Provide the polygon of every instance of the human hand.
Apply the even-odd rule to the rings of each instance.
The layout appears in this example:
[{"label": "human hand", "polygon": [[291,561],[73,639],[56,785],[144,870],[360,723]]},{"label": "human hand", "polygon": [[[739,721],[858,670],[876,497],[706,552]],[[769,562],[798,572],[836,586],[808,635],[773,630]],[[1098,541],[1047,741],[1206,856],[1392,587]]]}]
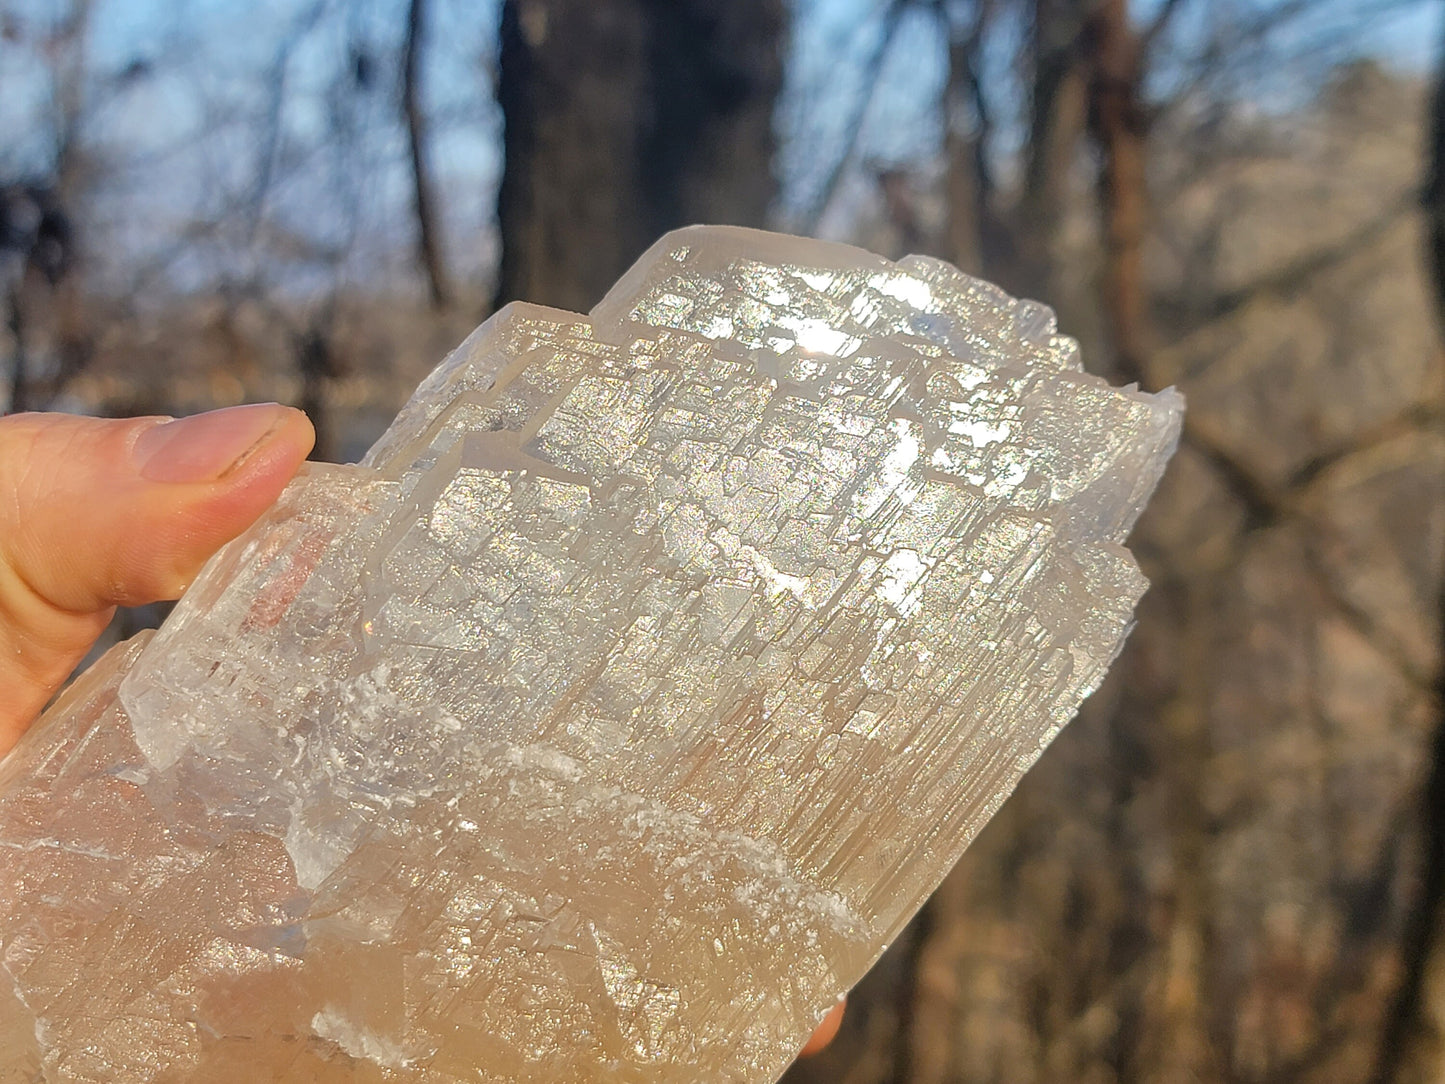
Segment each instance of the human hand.
[{"label": "human hand", "polygon": [[[8,752],[103,632],[116,607],[178,598],[213,552],[248,528],[278,497],[311,450],[315,435],[304,413],[268,404],[230,408],[178,420],[157,417],[103,420],[57,414],[21,414],[0,419],[0,758]],[[813,1053],[827,1045],[841,1022],[841,1004],[826,1017],[801,1053]]]},{"label": "human hand", "polygon": [[315,435],[302,412],[270,404],[232,408],[175,421],[156,417],[103,420],[56,414],[21,414],[0,419],[0,755],[7,753],[107,626],[115,607],[177,598],[208,558],[257,519],[275,500],[307,456]]},{"label": "human hand", "polygon": [[845,1006],[841,1000],[826,1015],[800,1052],[800,1056],[809,1056],[819,1053],[829,1045],[841,1027]]}]

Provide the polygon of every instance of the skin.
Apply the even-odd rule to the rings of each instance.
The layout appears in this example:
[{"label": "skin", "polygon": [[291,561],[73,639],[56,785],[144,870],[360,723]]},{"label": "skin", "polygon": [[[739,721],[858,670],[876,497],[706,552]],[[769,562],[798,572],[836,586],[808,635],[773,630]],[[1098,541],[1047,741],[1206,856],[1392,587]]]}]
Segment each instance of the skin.
[{"label": "skin", "polygon": [[[106,628],[117,606],[132,606],[178,598],[211,555],[253,523],[278,497],[305,459],[315,441],[312,426],[300,411],[272,404],[226,409],[177,421],[162,417],[104,420],[53,414],[23,414],[0,418],[0,688],[7,692],[0,706],[0,758],[9,751]],[[809,1055],[825,1047],[839,1029],[842,1004],[830,1012],[801,1052]]]},{"label": "skin", "polygon": [[0,753],[7,752],[107,626],[115,607],[177,598],[210,555],[249,526],[275,500],[302,463],[314,442],[313,428],[301,412],[269,404],[197,416],[162,431],[169,418],[101,420],[53,414],[21,414],[0,419],[0,687],[7,691],[0,709]]}]

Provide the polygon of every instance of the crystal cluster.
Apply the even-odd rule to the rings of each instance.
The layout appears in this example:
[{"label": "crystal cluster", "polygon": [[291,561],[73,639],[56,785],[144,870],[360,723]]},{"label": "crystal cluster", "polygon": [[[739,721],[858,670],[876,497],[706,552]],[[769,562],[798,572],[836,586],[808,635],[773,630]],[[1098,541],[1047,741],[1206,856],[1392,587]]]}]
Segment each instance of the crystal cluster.
[{"label": "crystal cluster", "polygon": [[871,965],[1106,671],[1145,583],[1122,543],[1177,441],[1179,397],[1115,389],[1080,371],[1075,343],[1056,334],[1051,313],[927,258],[891,263],[850,248],[735,229],[695,228],[664,237],[587,318],[519,303],[497,313],[435,371],[361,465],[308,470],[257,527],[216,556],[158,634],[121,645],[75,684],[0,768],[0,1080],[62,1082],[766,1082],[779,1075],[822,1013]]}]

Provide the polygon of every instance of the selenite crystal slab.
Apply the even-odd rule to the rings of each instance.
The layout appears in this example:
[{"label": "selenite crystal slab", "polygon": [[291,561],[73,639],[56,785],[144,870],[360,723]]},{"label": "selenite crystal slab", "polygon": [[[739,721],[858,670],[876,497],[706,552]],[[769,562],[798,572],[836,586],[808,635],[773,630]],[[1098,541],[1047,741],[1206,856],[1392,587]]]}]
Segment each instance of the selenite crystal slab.
[{"label": "selenite crystal slab", "polygon": [[834,999],[863,975],[1106,671],[1146,584],[1122,543],[1176,443],[1180,398],[1112,388],[1085,373],[1048,312],[927,258],[891,263],[850,248],[735,229],[693,228],[659,241],[588,318],[518,303],[496,314],[434,372],[360,466],[310,468],[259,525],[215,557],[160,631],[119,646],[75,684],[0,768],[0,1080],[16,1081],[766,1082],[776,1078]]}]

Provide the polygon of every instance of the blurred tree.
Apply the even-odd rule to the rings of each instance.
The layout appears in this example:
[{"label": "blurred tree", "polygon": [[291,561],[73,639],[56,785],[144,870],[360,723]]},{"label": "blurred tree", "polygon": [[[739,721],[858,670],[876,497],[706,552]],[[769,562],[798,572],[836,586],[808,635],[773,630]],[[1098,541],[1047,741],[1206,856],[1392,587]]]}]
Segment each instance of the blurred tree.
[{"label": "blurred tree", "polygon": [[[1445,1076],[1445,950],[1440,950],[1441,804],[1439,655],[1445,484],[1441,351],[1432,341],[1411,207],[1419,127],[1410,89],[1364,63],[1336,71],[1314,104],[1278,121],[1229,96],[1235,83],[1312,48],[1311,71],[1332,66],[1326,40],[1343,41],[1377,5],[1357,5],[1329,27],[1292,23],[1308,4],[1150,4],[1148,23],[1115,0],[945,5],[951,28],[948,181],[952,253],[1019,289],[1087,313],[1089,289],[1106,318],[1090,365],[1155,387],[1177,383],[1190,399],[1184,446],[1131,544],[1153,583],[1134,636],[1109,681],[1028,777],[908,932],[857,992],[836,1047],[791,1071],[789,1084],[950,1084],[1425,1081]],[[1012,39],[1026,95],[1017,186],[1000,184],[984,143],[1000,92],[983,74]]]},{"label": "blurred tree", "polygon": [[998,196],[995,172],[989,156],[995,113],[994,104],[986,89],[983,52],[1001,5],[997,0],[979,0],[968,15],[951,18],[945,0],[939,0],[936,6],[948,44],[948,77],[942,109],[945,133],[947,236],[941,248],[942,255],[961,268],[977,275],[993,274],[1005,262],[998,248],[1003,239],[997,205]]},{"label": "blurred tree", "polygon": [[[46,55],[47,136],[38,181],[9,183],[0,192],[0,267],[11,350],[8,411],[42,408],[88,361],[91,345],[77,324],[74,285],[69,276],[78,259],[75,219],[69,208],[82,200],[87,178],[81,137],[86,107],[86,45],[93,13],[93,0],[69,0],[32,44]],[[33,370],[32,348],[41,336],[49,339],[50,364],[43,375]],[[20,27],[12,21],[8,39],[20,40]]]},{"label": "blurred tree", "polygon": [[[1134,545],[1155,585],[1118,672],[1041,763],[855,999],[836,1048],[794,1071],[797,1083],[1424,1081],[1445,1076],[1445,778],[1439,688],[1440,551],[1445,525],[1441,358],[1415,231],[1430,226],[1439,263],[1445,110],[1436,104],[1425,223],[1415,217],[1422,124],[1412,86],[1369,62],[1338,67],[1373,18],[1426,0],[821,0],[505,0],[498,81],[507,163],[497,207],[504,254],[497,294],[586,309],[662,230],[694,220],[762,223],[774,198],[772,112],[782,74],[782,32],[810,10],[849,15],[805,108],[824,132],[803,224],[857,237],[861,187],[904,247],[934,251],[1058,308],[1095,368],[1185,389],[1191,405],[1184,447]],[[300,398],[316,413],[328,451],[360,450],[460,327],[469,285],[483,282],[482,246],[441,242],[485,221],[490,104],[460,76],[491,55],[490,27],[471,6],[413,0],[357,5],[291,0],[234,56],[235,5],[178,5],[143,49],[84,50],[106,0],[17,0],[0,13],[1,74],[37,72],[33,130],[0,144],[3,175],[44,182],[5,189],[0,248],[23,280],[17,402],[44,405],[65,389],[82,409],[191,411],[244,398]],[[880,131],[929,126],[938,94],[949,121],[926,164],[875,153]],[[85,304],[72,336],[58,302],[69,289]],[[911,125],[891,123],[900,98],[923,101]],[[64,358],[88,358],[101,358],[74,382]],[[918,24],[939,50],[922,58]]]},{"label": "blurred tree", "polygon": [[1165,0],[1148,29],[1135,29],[1128,0],[1098,0],[1084,24],[1081,50],[1089,65],[1088,128],[1099,158],[1099,201],[1103,220],[1105,280],[1103,292],[1117,369],[1128,380],[1143,382],[1147,368],[1150,338],[1147,289],[1143,264],[1143,249],[1148,226],[1147,140],[1150,116],[1144,86],[1150,44],[1158,40],[1169,19],[1180,7],[1178,0]]},{"label": "blurred tree", "polygon": [[[28,357],[31,340],[31,315],[39,307],[57,308],[57,294],[76,259],[76,242],[73,225],[54,188],[16,184],[0,189],[0,275],[3,279],[8,328],[11,338],[11,367],[8,409],[12,412],[26,411],[44,403],[46,394],[36,394]],[[81,351],[61,349],[63,363],[49,381],[51,390],[62,386],[81,361]]]},{"label": "blurred tree", "polygon": [[[413,203],[417,224],[419,260],[426,276],[432,304],[441,308],[451,300],[452,293],[440,236],[441,229],[434,181],[427,156],[427,121],[421,98],[421,82],[423,66],[423,46],[428,6],[426,0],[409,0],[402,80],[402,103],[409,148],[414,197]],[[355,68],[357,84],[365,89],[369,67],[361,65],[360,58]]]},{"label": "blurred tree", "polygon": [[502,252],[497,291],[498,304],[518,298],[586,312],[645,248],[667,229],[702,221],[762,226],[775,197],[773,111],[781,80],[785,20],[783,0],[506,0],[503,6],[498,94],[505,117],[505,167],[498,202]]},{"label": "blurred tree", "polygon": [[[1001,282],[1017,295],[1059,297],[1060,237],[1067,212],[1078,203],[1075,180],[1086,135],[1097,165],[1097,197],[1104,243],[1102,296],[1118,370],[1138,380],[1149,340],[1149,301],[1142,261],[1149,217],[1147,140],[1157,103],[1149,102],[1145,85],[1151,73],[1151,53],[1165,38],[1171,21],[1186,4],[1176,0],[1160,4],[1148,24],[1136,27],[1127,0],[975,0],[967,4],[932,0],[949,45],[949,73],[945,100],[948,227],[944,253],[953,262]],[[1021,180],[1013,193],[1000,187],[993,158],[1001,89],[988,83],[989,53],[1003,47],[1013,19],[1024,22],[1016,66],[1028,97],[1022,120]]]},{"label": "blurred tree", "polygon": [[[1445,1076],[1445,656],[1436,659],[1434,702],[1436,715],[1431,774],[1426,789],[1424,840],[1425,856],[1420,903],[1407,932],[1403,975],[1391,1028],[1386,1035],[1382,1052],[1380,1080],[1414,1084],[1428,1084]],[[1445,41],[1444,37],[1430,101],[1422,191],[1425,250],[1437,333],[1445,337]],[[1445,653],[1445,573],[1442,569],[1438,582],[1439,652]],[[1423,420],[1438,440],[1445,437],[1445,410]],[[1439,378],[1445,383],[1445,351],[1438,355]]]}]

